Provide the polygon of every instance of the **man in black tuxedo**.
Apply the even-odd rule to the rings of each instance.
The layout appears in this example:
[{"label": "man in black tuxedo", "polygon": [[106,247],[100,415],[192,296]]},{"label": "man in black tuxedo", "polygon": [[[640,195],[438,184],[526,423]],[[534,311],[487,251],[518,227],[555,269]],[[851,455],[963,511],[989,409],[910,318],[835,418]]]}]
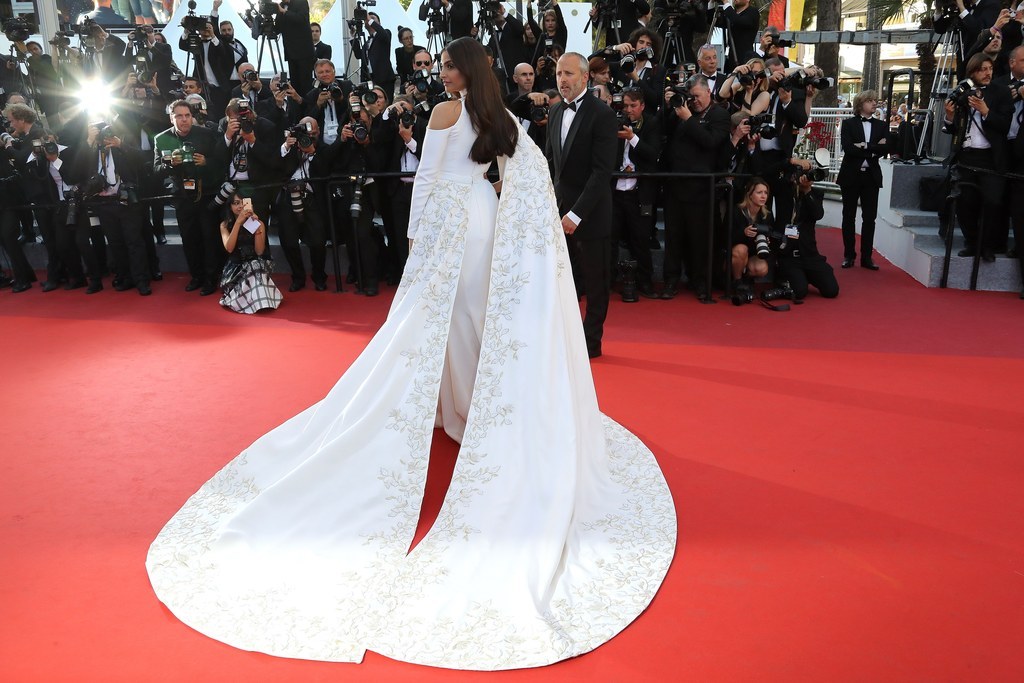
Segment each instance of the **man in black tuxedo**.
[{"label": "man in black tuxedo", "polygon": [[712,93],[712,97],[717,103],[720,99],[718,94],[727,77],[725,74],[718,69],[719,64],[718,53],[714,46],[706,44],[699,48],[697,55],[697,63],[698,73],[706,79]]},{"label": "man in black tuxedo", "polygon": [[[663,300],[676,297],[684,263],[687,276],[699,299],[705,300],[711,295],[706,286],[708,244],[715,220],[709,209],[708,197],[714,192],[714,179],[684,178],[671,180],[665,187],[665,247]],[[713,173],[724,171],[722,147],[728,145],[731,128],[729,115],[723,107],[713,102],[706,80],[701,75],[690,78],[690,99],[683,99],[666,88],[662,120],[669,141],[665,152],[670,171],[689,173]]]},{"label": "man in black tuxedo", "polygon": [[[657,180],[652,178],[619,178],[612,181],[613,194],[612,259],[610,265],[614,268],[617,259],[619,241],[625,239],[631,258],[636,261],[637,292],[647,298],[657,298],[652,285],[653,268],[650,244],[651,229],[654,221],[653,207],[657,192]],[[618,131],[617,159],[619,172],[656,172],[661,148],[661,131],[655,116],[646,113],[643,92],[636,88],[626,88],[622,93],[624,121]],[[623,301],[636,301],[635,295],[628,299],[630,292],[623,288]]]},{"label": "man in black tuxedo", "polygon": [[[230,91],[231,99],[246,99],[254,110],[258,108],[260,104],[273,99],[273,93],[270,86],[270,81],[260,78],[254,64],[246,62],[238,66],[237,73],[239,79],[238,84]],[[256,215],[264,215],[258,211]]]},{"label": "man in black tuxedo", "polygon": [[[1012,173],[1024,176],[1024,130],[1021,130],[1024,122],[1024,87],[1019,85],[1011,95],[1013,106],[1007,139],[1009,147],[1008,160],[1008,170]],[[1004,204],[1008,209],[1014,233],[1016,255],[1021,265],[1021,273],[1024,273],[1024,202],[1019,201],[1020,196],[1024,196],[1024,180],[1009,179]],[[1009,92],[1010,79],[1020,82],[1024,80],[1024,46],[1018,46],[1009,52],[1009,74],[999,79],[993,79],[992,87],[1006,87]],[[1020,296],[1024,299],[1024,288]]]},{"label": "man in black tuxedo", "polygon": [[615,116],[611,109],[597,98],[588,94],[589,65],[585,57],[577,53],[567,53],[559,59],[556,71],[561,102],[552,107],[549,114],[547,155],[577,290],[588,297],[583,325],[589,357],[600,357],[603,328],[608,306],[611,217],[612,204],[609,188],[617,145]]},{"label": "man in black tuxedo", "polygon": [[[222,84],[229,89],[236,87],[240,84],[240,76],[241,66],[248,61],[248,50],[246,46],[236,39],[233,24],[229,21],[219,21],[219,9],[223,0],[214,0],[210,18],[217,38],[224,44],[225,50],[230,56],[232,66],[227,83]],[[236,97],[232,93],[231,97]]]},{"label": "man in black tuxedo", "polygon": [[332,46],[321,41],[322,32],[322,28],[319,23],[313,22],[310,24],[311,36],[313,43],[315,59],[332,59]]},{"label": "man in black tuxedo", "polygon": [[295,126],[306,113],[306,107],[303,97],[294,89],[294,85],[289,81],[285,87],[281,87],[280,74],[271,78],[270,87],[272,98],[258,103],[256,107],[257,115],[270,120],[280,130]]},{"label": "man in black tuxedo", "polygon": [[360,60],[360,77],[362,82],[372,81],[374,85],[379,85],[387,95],[389,101],[394,95],[395,73],[391,63],[391,31],[381,26],[379,16],[373,12],[369,12],[365,24],[367,34],[365,45],[360,45],[357,41],[352,43],[352,56]]},{"label": "man in black tuxedo", "polygon": [[494,20],[495,31],[488,45],[491,49],[499,68],[506,74],[507,90],[512,91],[516,86],[510,78],[516,65],[523,62],[530,62],[530,53],[527,49],[523,40],[524,31],[522,22],[517,18],[507,15],[503,4],[498,6],[498,10]]},{"label": "man in black tuxedo", "polygon": [[86,74],[93,79],[98,79],[106,84],[120,86],[124,81],[126,73],[131,68],[126,55],[127,45],[124,40],[104,30],[101,26],[95,24],[90,26],[90,34],[94,41],[94,51],[90,53],[83,67]]},{"label": "man in black tuxedo", "polygon": [[448,11],[449,27],[449,31],[451,39],[472,35],[474,26],[473,11],[473,5],[472,0],[441,0],[442,6]]},{"label": "man in black tuxedo", "polygon": [[780,32],[777,27],[769,25],[763,31],[757,48],[755,48],[753,56],[765,60],[775,57],[779,59],[785,68],[790,68],[790,60],[782,53],[782,49],[778,43],[780,39]]},{"label": "man in black tuxedo", "polygon": [[280,129],[269,119],[258,116],[255,110],[246,99],[231,99],[226,108],[226,118],[219,143],[218,156],[227,162],[225,184],[230,184],[231,188],[218,194],[214,202],[222,206],[234,189],[244,197],[252,198],[254,211],[260,216],[268,216],[275,191],[266,186],[277,180],[282,136]]},{"label": "man in black tuxedo", "polygon": [[[726,30],[728,51],[725,63],[725,71],[730,72],[739,64],[745,63],[753,54],[755,38],[760,22],[760,14],[758,9],[752,5],[751,0],[733,0],[731,4],[727,4],[719,10],[715,26]],[[715,9],[708,9],[708,21],[712,21]]]},{"label": "man in black tuxedo", "polygon": [[179,40],[179,49],[191,53],[193,61],[193,71],[190,75],[199,79],[205,85],[205,97],[211,117],[216,120],[223,116],[225,107],[230,95],[230,76],[233,69],[233,54],[228,45],[217,37],[213,23],[208,23],[199,34],[200,41],[196,43],[189,40],[189,36],[184,32]]},{"label": "man in black tuxedo", "polygon": [[308,91],[312,86],[312,76],[314,64],[316,60],[310,28],[309,5],[308,0],[287,0],[277,5],[279,12],[276,21],[276,27],[281,37],[284,48],[284,56],[289,66],[289,76],[295,84],[295,89],[301,93]]},{"label": "man in black tuxedo", "polygon": [[877,213],[879,190],[882,186],[882,175],[878,160],[888,152],[888,123],[872,117],[877,106],[877,94],[870,90],[859,93],[853,100],[854,116],[847,119],[841,124],[841,144],[844,155],[837,181],[841,190],[843,206],[842,230],[844,247],[843,269],[852,267],[856,258],[855,225],[858,201],[862,211],[861,248],[861,266],[871,270],[879,270],[872,258],[873,238]]},{"label": "man in black tuxedo", "polygon": [[142,234],[143,208],[137,198],[141,167],[143,160],[141,151],[120,137],[108,125],[102,130],[95,125],[89,125],[86,142],[80,149],[75,162],[77,178],[84,179],[79,184],[87,196],[85,204],[98,219],[114,259],[114,288],[120,291],[136,288],[141,296],[151,295],[149,266]]},{"label": "man in black tuxedo", "polygon": [[[380,208],[387,238],[388,263],[385,275],[390,286],[399,283],[408,255],[408,230],[413,184],[413,177],[402,177],[385,180],[390,201],[383,202]],[[413,99],[403,94],[396,97],[394,105],[383,112],[381,118],[383,123],[392,127],[393,132],[386,171],[412,173],[417,170],[428,123],[413,113]]]},{"label": "man in black tuxedo", "polygon": [[[980,251],[981,258],[987,262],[995,261],[994,244],[999,226],[1000,206],[1005,187],[1005,179],[999,175],[969,170],[965,167],[993,170],[998,174],[1007,172],[1009,157],[1007,146],[1004,142],[1009,132],[1014,109],[1008,88],[990,86],[994,65],[992,58],[983,52],[971,57],[966,66],[966,72],[975,85],[975,89],[958,96],[956,102],[946,100],[943,132],[954,134],[953,149],[960,149],[956,159],[959,169],[961,194],[957,206],[957,218],[965,239],[965,248],[958,253],[963,257],[973,257]],[[984,240],[979,233],[979,215],[984,222]]]}]

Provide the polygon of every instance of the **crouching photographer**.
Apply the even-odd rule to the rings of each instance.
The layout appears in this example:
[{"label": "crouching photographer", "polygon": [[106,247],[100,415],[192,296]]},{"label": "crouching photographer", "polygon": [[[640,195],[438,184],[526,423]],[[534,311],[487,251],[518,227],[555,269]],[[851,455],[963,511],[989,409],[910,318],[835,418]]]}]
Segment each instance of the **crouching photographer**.
[{"label": "crouching photographer", "polygon": [[732,242],[731,263],[733,283],[732,289],[735,294],[742,297],[752,292],[754,278],[767,276],[769,269],[769,260],[772,255],[774,219],[768,207],[770,192],[768,183],[763,178],[755,177],[748,182],[741,202],[733,208],[732,225]]},{"label": "crouching photographer", "polygon": [[817,248],[815,229],[816,224],[824,215],[823,203],[824,191],[814,187],[812,183],[825,179],[826,174],[824,168],[815,168],[812,161],[794,158],[790,160],[793,167],[794,207],[792,222],[785,227],[785,240],[779,245],[776,279],[781,285],[791,288],[794,302],[801,302],[807,295],[809,286],[815,287],[823,298],[836,298],[839,293],[839,286],[832,268]]},{"label": "crouching photographer", "polygon": [[339,136],[331,145],[321,141],[319,124],[314,117],[305,117],[295,126],[286,131],[284,142],[280,149],[281,165],[286,181],[276,200],[276,214],[280,228],[280,242],[292,274],[291,293],[303,289],[306,283],[306,271],[299,245],[300,235],[309,249],[312,276],[316,291],[326,291],[326,232],[327,198],[321,182],[310,180],[328,176],[343,141]]}]

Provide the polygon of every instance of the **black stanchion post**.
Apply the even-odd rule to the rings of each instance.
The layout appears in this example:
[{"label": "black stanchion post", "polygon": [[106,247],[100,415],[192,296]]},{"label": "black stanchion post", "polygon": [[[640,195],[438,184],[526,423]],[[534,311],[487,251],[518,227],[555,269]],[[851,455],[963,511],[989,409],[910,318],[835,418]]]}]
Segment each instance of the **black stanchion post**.
[{"label": "black stanchion post", "polygon": [[710,219],[708,226],[707,241],[708,240],[706,258],[707,256],[705,280],[705,294],[698,300],[704,304],[716,304],[717,302],[712,295],[714,248],[715,211],[716,199],[716,176],[711,173],[708,177],[709,190],[708,194],[709,208],[708,215]]},{"label": "black stanchion post", "polygon": [[326,187],[327,195],[328,218],[330,225],[330,232],[332,247],[332,263],[335,279],[335,290],[337,294],[343,291],[342,279],[340,267],[340,249],[334,217],[334,191],[339,185],[336,181],[334,182],[329,182]]}]

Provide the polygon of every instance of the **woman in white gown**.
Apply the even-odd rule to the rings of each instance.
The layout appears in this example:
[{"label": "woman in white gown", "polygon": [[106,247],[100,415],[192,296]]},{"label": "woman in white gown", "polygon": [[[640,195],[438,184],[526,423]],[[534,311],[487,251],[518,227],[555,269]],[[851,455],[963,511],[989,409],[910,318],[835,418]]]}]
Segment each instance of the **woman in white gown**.
[{"label": "woman in white gown", "polygon": [[[153,542],[146,564],[156,594],[184,623],[235,647],[288,657],[358,663],[367,649],[408,662],[461,669],[490,670],[540,666],[590,651],[620,632],[647,607],[664,578],[674,552],[677,525],[671,495],[653,455],[638,439],[598,410],[566,248],[545,159],[502,106],[498,87],[479,43],[467,38],[453,41],[442,56],[442,79],[463,99],[435,107],[417,173],[410,226],[413,247],[388,319],[326,398],[257,440],[189,499]],[[436,521],[421,542],[409,552],[419,515],[435,424],[462,444],[450,486]],[[483,176],[495,156],[503,168],[501,200]]]}]

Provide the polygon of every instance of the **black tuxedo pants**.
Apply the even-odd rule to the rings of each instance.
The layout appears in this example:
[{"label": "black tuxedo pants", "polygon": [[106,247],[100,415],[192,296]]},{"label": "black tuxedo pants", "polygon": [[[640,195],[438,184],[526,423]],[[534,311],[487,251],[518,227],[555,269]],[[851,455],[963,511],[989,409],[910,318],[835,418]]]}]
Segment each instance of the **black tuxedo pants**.
[{"label": "black tuxedo pants", "polygon": [[[68,206],[65,204],[58,210],[56,220],[57,224],[56,233],[57,244],[64,264],[72,281],[77,283],[82,281],[86,276],[94,283],[101,283],[104,267],[97,255],[97,251],[91,240],[93,230],[87,208],[79,205],[77,220],[72,224],[67,223]],[[83,261],[86,267],[83,272]],[[105,247],[101,252],[105,253]]]},{"label": "black tuxedo pants", "polygon": [[387,240],[387,261],[385,274],[389,281],[397,282],[403,273],[408,256],[408,231],[413,183],[409,183],[398,180],[393,182],[390,187],[391,196],[389,201],[382,202],[380,207]]},{"label": "black tuxedo pants", "polygon": [[136,286],[150,283],[149,266],[142,236],[143,206],[139,204],[123,205],[115,197],[97,198],[90,203],[90,210],[97,216],[114,260],[114,273],[123,281],[132,280]]},{"label": "black tuxedo pants", "polygon": [[306,271],[299,243],[300,236],[309,249],[312,277],[314,283],[326,283],[326,252],[325,213],[316,197],[307,194],[303,201],[304,208],[300,217],[293,209],[289,192],[281,191],[277,197],[276,212],[280,243],[295,282],[304,282],[306,278]]},{"label": "black tuxedo pants", "polygon": [[709,193],[713,192],[710,181],[674,181],[666,185],[665,206],[665,235],[664,280],[667,285],[676,284],[680,281],[685,263],[686,277],[695,285],[706,280],[707,268],[708,241],[712,238],[714,222],[713,212],[709,204]]},{"label": "black tuxedo pants", "polygon": [[176,201],[175,210],[183,247],[191,278],[207,284],[218,285],[220,270],[226,257],[219,229],[219,216],[212,199],[214,195],[204,194],[195,201],[187,196]]},{"label": "black tuxedo pants", "polygon": [[[63,273],[64,269],[58,244],[57,230],[64,225],[58,225],[58,218],[59,210],[57,206],[34,209],[34,214],[42,236],[47,255],[46,280],[55,284],[59,281]],[[45,201],[55,203],[57,199],[53,198]]]},{"label": "black tuxedo pants", "polygon": [[861,232],[861,260],[871,259],[875,226],[877,214],[879,189],[868,171],[862,171],[846,177],[840,185],[842,200],[842,232],[844,248],[844,259],[856,259],[855,227],[858,202],[861,208],[862,221]]},{"label": "black tuxedo pants", "polygon": [[819,255],[809,256],[797,256],[783,255],[779,257],[777,281],[788,281],[794,293],[794,300],[800,300],[806,297],[810,286],[814,286],[824,298],[834,298],[838,296],[839,286],[832,267],[827,262],[824,256]]},{"label": "black tuxedo pants", "polygon": [[574,235],[565,235],[575,284],[577,292],[586,297],[586,305],[583,326],[588,351],[592,352],[600,351],[604,325],[609,305],[609,269],[611,246],[609,238],[602,238],[591,240],[580,239]]},{"label": "black tuxedo pants", "polygon": [[21,220],[19,212],[13,209],[4,209],[0,215],[0,244],[6,252],[10,261],[15,282],[19,284],[34,282],[37,278],[24,252],[22,244],[17,241],[21,228]]},{"label": "black tuxedo pants", "polygon": [[653,269],[650,240],[652,217],[641,215],[639,191],[635,189],[627,191],[613,190],[613,210],[610,266],[613,274],[617,262],[620,242],[625,240],[631,258],[637,261],[636,280],[641,287],[650,287],[652,283]]},{"label": "black tuxedo pants", "polygon": [[[970,166],[983,169],[994,169],[993,153],[991,149],[983,150],[968,148],[961,151],[958,162],[962,165],[959,170],[961,196],[957,202],[956,215],[968,248],[994,249],[999,232],[1000,205],[1004,197],[1005,179],[993,173],[985,173],[965,170],[963,166]],[[985,233],[983,239],[980,231],[983,227]]]}]

